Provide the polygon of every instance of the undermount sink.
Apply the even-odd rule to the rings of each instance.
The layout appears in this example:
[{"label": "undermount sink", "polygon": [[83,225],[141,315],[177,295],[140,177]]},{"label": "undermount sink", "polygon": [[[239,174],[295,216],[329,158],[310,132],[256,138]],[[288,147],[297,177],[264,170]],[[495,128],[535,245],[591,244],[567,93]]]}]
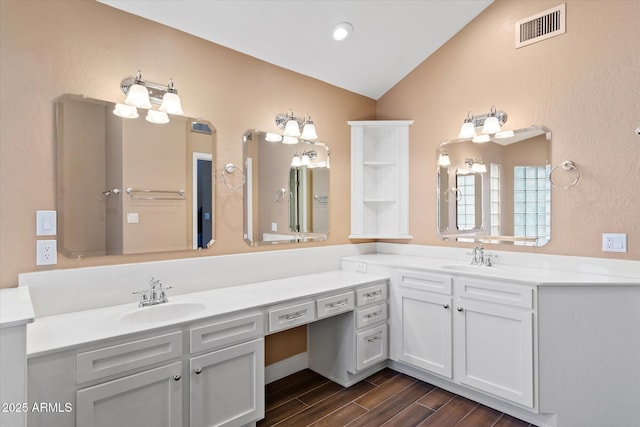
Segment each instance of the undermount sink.
[{"label": "undermount sink", "polygon": [[474,273],[489,274],[493,273],[495,274],[499,273],[503,271],[501,268],[493,266],[476,265],[466,264],[452,264],[448,265],[443,265],[442,268],[449,270]]},{"label": "undermount sink", "polygon": [[205,305],[198,303],[181,302],[175,303],[170,302],[146,307],[140,307],[128,312],[121,317],[122,321],[130,323],[151,323],[177,319],[183,317],[196,313],[205,309]]}]

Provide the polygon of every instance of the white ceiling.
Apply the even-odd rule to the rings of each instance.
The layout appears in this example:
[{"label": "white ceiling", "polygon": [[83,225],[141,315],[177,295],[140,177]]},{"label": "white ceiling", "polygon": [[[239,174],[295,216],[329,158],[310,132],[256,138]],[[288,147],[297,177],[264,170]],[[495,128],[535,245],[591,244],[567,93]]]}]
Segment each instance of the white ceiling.
[{"label": "white ceiling", "polygon": [[[282,67],[374,99],[378,99],[486,8],[494,0],[264,0],[97,0],[103,3],[183,31]],[[354,29],[352,36],[343,42],[333,41],[330,29],[336,24],[345,21],[351,23]]]}]

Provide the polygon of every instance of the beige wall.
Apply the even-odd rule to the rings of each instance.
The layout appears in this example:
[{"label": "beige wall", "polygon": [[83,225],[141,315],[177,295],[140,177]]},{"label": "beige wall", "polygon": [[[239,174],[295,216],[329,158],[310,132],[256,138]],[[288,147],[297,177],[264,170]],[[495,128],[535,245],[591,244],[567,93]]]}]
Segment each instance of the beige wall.
[{"label": "beige wall", "polygon": [[[0,93],[2,97],[0,107],[0,287],[16,286],[18,273],[38,270],[35,264],[35,210],[40,209],[56,209],[55,190],[54,100],[64,93],[84,94],[93,98],[117,101],[124,99],[119,87],[120,81],[141,69],[146,80],[162,83],[172,77],[181,96],[186,116],[207,118],[217,130],[217,153],[214,166],[219,170],[228,162],[242,164],[242,135],[249,128],[276,131],[274,116],[289,109],[312,114],[321,138],[329,143],[332,151],[331,194],[335,202],[331,211],[331,235],[325,243],[304,245],[331,245],[348,243],[349,211],[349,166],[350,134],[346,120],[375,119],[375,101],[297,74],[197,38],[139,18],[90,0],[61,1],[23,1],[1,0],[0,5]],[[71,259],[60,256],[56,268],[62,268],[266,250],[274,248],[251,248],[243,241],[242,222],[242,191],[231,191],[218,180],[216,186],[216,244],[207,251]],[[279,244],[276,250],[292,246]]]},{"label": "beige wall", "polygon": [[[469,109],[478,114],[487,113],[492,105],[508,113],[507,129],[523,128],[534,124],[545,125],[552,130],[552,165],[572,159],[582,171],[582,181],[570,190],[552,190],[552,235],[550,244],[538,249],[523,248],[519,250],[554,254],[631,259],[640,259],[640,173],[640,139],[633,130],[640,125],[640,2],[636,0],[598,1],[566,1],[567,29],[566,34],[516,50],[514,46],[514,22],[557,5],[562,1],[514,1],[498,0],[380,99],[377,103],[377,119],[415,119],[410,129],[410,228],[414,244],[457,245],[438,241],[436,234],[435,184],[436,174],[436,149],[441,140],[455,138]],[[601,236],[602,232],[623,232],[628,234],[629,251],[625,254],[606,254],[601,252]]]}]

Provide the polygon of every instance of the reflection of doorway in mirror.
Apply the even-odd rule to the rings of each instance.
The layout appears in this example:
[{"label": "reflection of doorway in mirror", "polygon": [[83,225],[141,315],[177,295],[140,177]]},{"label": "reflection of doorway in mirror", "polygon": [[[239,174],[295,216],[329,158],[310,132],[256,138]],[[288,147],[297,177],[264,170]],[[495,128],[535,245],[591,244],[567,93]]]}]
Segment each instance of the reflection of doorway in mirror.
[{"label": "reflection of doorway in mirror", "polygon": [[193,219],[192,223],[193,233],[193,249],[208,248],[212,243],[212,155],[208,153],[193,152],[193,176],[192,180],[193,196],[193,207],[192,211]]}]

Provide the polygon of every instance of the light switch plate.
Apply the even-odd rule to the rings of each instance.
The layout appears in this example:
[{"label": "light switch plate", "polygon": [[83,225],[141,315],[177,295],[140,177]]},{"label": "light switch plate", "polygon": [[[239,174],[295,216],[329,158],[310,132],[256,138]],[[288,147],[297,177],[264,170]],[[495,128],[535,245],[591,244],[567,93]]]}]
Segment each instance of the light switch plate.
[{"label": "light switch plate", "polygon": [[139,223],[139,216],[137,212],[135,213],[127,213],[127,223],[131,224],[135,224]]},{"label": "light switch plate", "polygon": [[627,235],[618,233],[602,233],[602,250],[605,252],[627,252]]},{"label": "light switch plate", "polygon": [[37,210],[36,213],[36,236],[52,236],[57,234],[57,212],[54,210]]}]

